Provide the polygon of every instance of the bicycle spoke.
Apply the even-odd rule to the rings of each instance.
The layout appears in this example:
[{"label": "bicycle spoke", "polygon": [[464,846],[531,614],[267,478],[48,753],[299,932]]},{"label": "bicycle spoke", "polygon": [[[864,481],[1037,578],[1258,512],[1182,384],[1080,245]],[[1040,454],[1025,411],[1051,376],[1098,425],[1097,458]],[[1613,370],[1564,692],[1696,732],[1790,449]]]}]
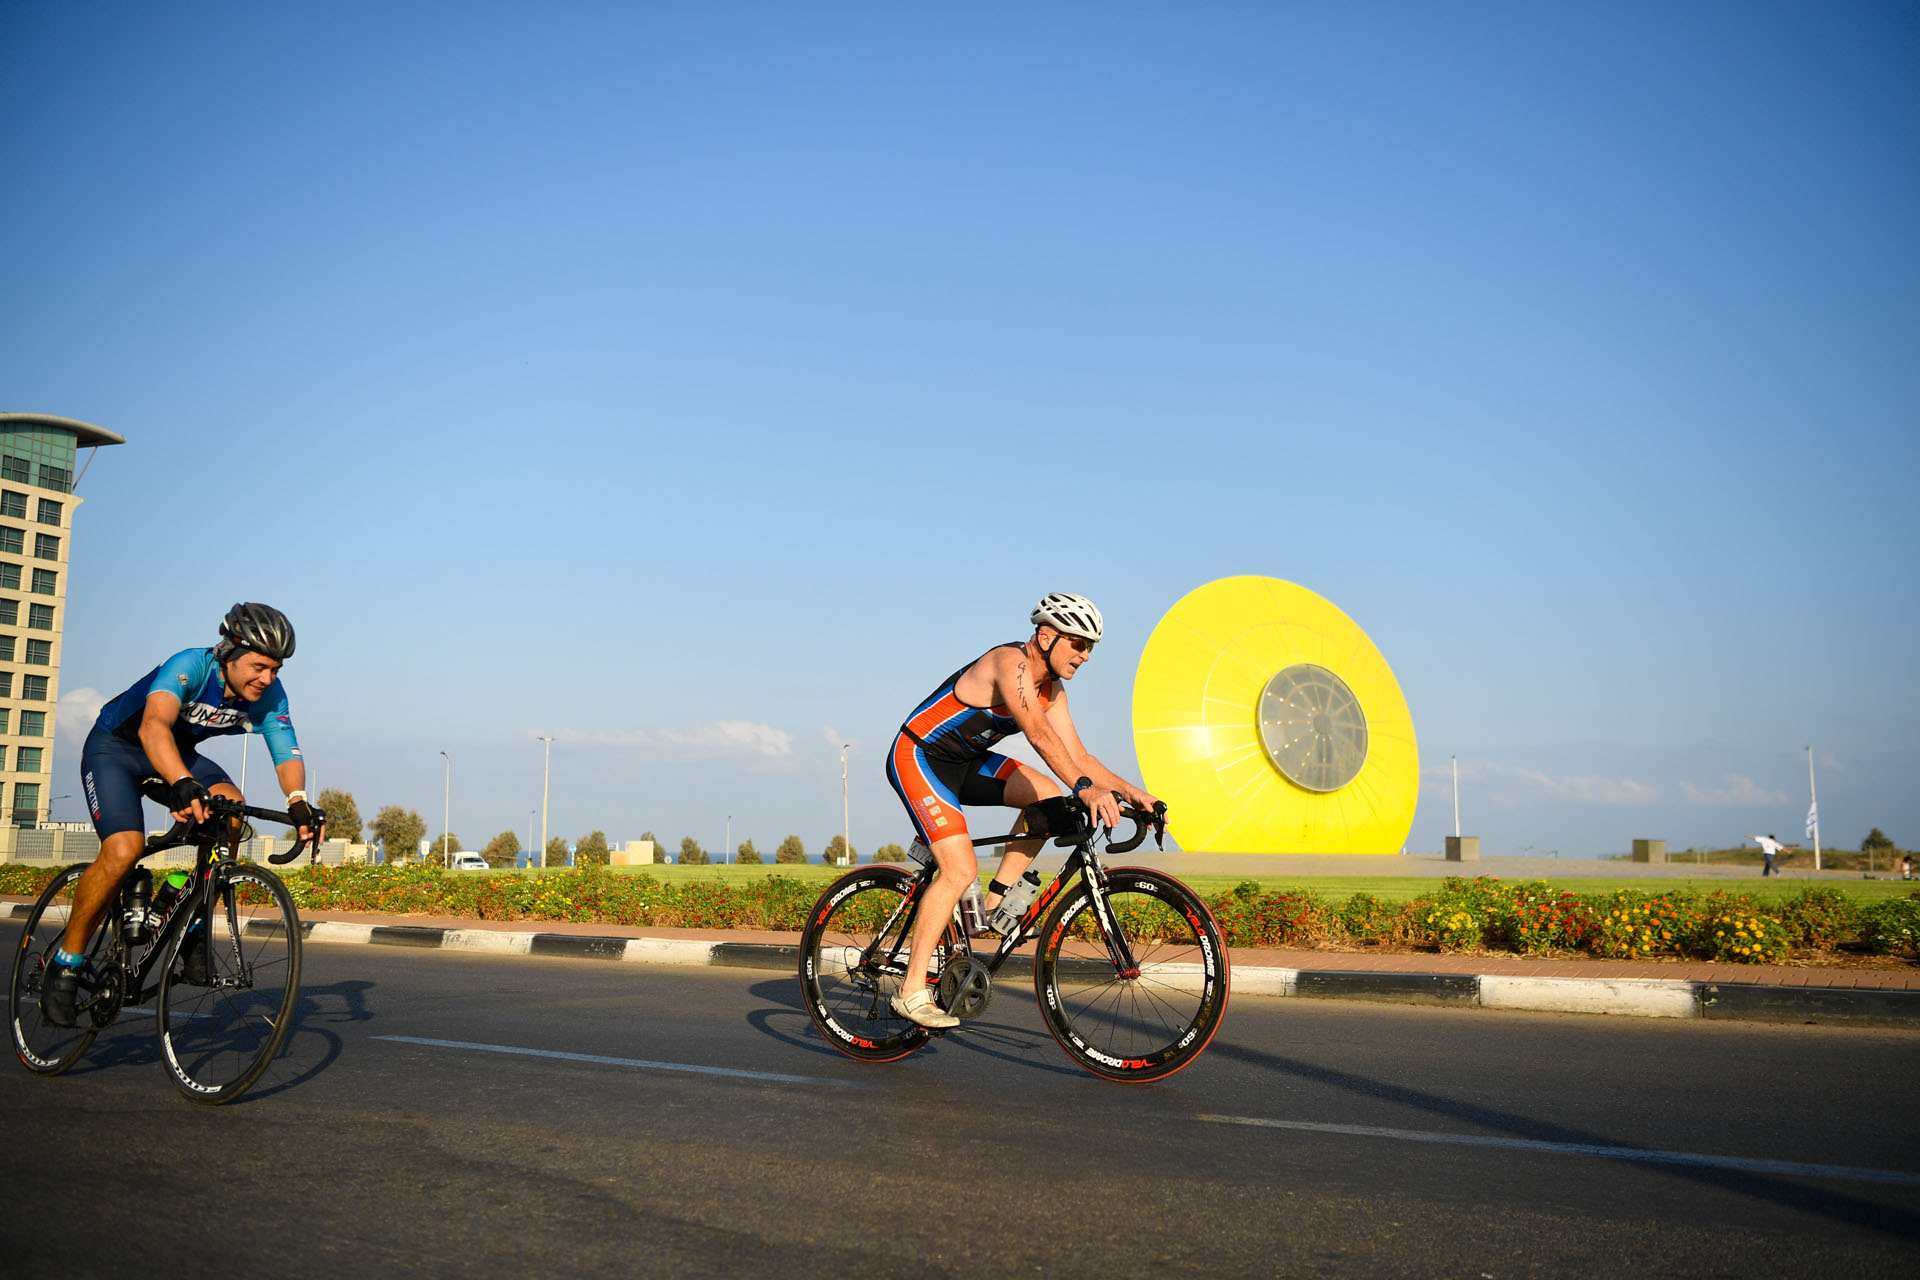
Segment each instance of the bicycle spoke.
[{"label": "bicycle spoke", "polygon": [[[212,937],[183,936],[169,960],[158,1003],[162,1057],[177,1086],[193,1100],[214,1103],[232,1101],[255,1082],[277,1053],[289,1029],[299,990],[300,942],[297,915],[282,883],[267,870],[243,864],[219,873],[217,909],[211,913],[195,903],[201,934],[212,916]],[[249,929],[250,919],[239,910],[249,898],[271,904],[280,915],[273,927]],[[205,972],[195,972],[191,952],[198,947]]]},{"label": "bicycle spoke", "polygon": [[890,1004],[904,974],[911,914],[905,899],[914,879],[899,868],[878,865],[850,873],[828,887],[811,909],[800,947],[800,982],[809,1017],[830,1043],[849,1056],[868,1061],[893,1061],[920,1048],[928,1040],[926,1030],[894,1013]]},{"label": "bicycle spoke", "polygon": [[93,1016],[97,1008],[107,1021],[116,1010],[101,1002],[98,984],[112,950],[108,928],[97,929],[90,940],[78,995],[75,1027],[63,1028],[51,1024],[41,1012],[41,994],[53,951],[62,942],[72,901],[73,886],[85,868],[73,867],[64,872],[43,892],[24,925],[24,937],[15,952],[10,979],[9,1021],[17,1058],[35,1074],[56,1075],[68,1069],[88,1048],[100,1028]]},{"label": "bicycle spoke", "polygon": [[[1146,869],[1123,869],[1110,873],[1105,897],[1121,939],[1107,937],[1089,885],[1083,882],[1060,899],[1042,930],[1034,977],[1043,1015],[1062,1048],[1086,1069],[1113,1080],[1161,1079],[1189,1063],[1203,1050],[1221,1021],[1227,994],[1227,960],[1214,923],[1200,900],[1176,880]],[[1110,955],[1115,951],[1132,956],[1138,969],[1121,973]]]}]

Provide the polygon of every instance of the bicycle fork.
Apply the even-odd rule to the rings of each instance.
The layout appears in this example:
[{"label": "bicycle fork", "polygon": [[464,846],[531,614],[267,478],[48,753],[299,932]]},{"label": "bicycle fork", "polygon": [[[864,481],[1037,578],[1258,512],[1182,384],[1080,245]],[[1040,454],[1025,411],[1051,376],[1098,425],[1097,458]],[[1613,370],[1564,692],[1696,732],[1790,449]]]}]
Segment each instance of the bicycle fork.
[{"label": "bicycle fork", "polygon": [[[1137,979],[1140,975],[1140,961],[1133,959],[1133,946],[1119,926],[1119,918],[1114,913],[1114,903],[1106,894],[1106,868],[1088,857],[1081,860],[1081,879],[1087,886],[1087,899],[1092,905],[1092,918],[1106,947],[1106,958],[1114,963],[1114,971],[1124,979]],[[1045,910],[1057,894],[1041,894],[1041,899],[1033,905],[1029,917]],[[1021,918],[1019,937],[1025,939],[1030,922]],[[1067,875],[1063,875],[1053,885],[1064,885]]]}]

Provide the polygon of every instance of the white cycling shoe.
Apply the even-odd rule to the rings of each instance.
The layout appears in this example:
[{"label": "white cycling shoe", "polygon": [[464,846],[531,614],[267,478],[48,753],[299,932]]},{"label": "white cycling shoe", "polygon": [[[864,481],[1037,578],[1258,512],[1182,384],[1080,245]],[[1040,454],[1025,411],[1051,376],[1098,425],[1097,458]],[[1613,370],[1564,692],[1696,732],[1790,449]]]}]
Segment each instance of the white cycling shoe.
[{"label": "white cycling shoe", "polygon": [[959,1025],[959,1019],[941,1009],[935,1002],[929,989],[922,988],[906,998],[896,994],[890,999],[891,1006],[895,1013],[928,1029],[945,1029]]}]

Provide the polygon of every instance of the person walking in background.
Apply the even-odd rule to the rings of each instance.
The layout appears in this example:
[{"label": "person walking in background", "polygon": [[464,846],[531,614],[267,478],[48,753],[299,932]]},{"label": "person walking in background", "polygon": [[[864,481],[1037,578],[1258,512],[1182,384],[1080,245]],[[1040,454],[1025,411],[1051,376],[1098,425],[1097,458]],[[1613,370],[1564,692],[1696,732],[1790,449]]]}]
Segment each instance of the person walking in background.
[{"label": "person walking in background", "polygon": [[1913,857],[1909,854],[1902,857],[1901,866],[1901,876],[1903,880],[1911,880],[1913,877]]},{"label": "person walking in background", "polygon": [[1763,877],[1774,874],[1780,874],[1776,859],[1784,847],[1771,833],[1768,837],[1752,836],[1747,837],[1759,844],[1762,849],[1764,858]]}]

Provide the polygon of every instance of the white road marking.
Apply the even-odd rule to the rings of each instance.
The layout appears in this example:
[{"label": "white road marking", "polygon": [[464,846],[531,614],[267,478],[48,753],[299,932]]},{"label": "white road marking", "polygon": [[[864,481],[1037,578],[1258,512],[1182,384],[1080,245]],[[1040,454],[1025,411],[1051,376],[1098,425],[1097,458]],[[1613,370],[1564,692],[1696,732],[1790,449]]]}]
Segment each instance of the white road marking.
[{"label": "white road marking", "polygon": [[1587,1156],[1626,1161],[1791,1176],[1920,1186],[1920,1173],[1872,1169],[1580,1143],[1568,1143],[1333,1123],[1203,1114],[1196,1118],[1205,1122],[1428,1143],[1476,1146],[1550,1154]]},{"label": "white road marking", "polygon": [[685,1064],[500,1045],[395,1035],[378,1035],[372,1039],[431,1047],[459,1049],[628,1067],[646,1070],[711,1075],[782,1083],[858,1087],[854,1081],[689,1064]]}]

